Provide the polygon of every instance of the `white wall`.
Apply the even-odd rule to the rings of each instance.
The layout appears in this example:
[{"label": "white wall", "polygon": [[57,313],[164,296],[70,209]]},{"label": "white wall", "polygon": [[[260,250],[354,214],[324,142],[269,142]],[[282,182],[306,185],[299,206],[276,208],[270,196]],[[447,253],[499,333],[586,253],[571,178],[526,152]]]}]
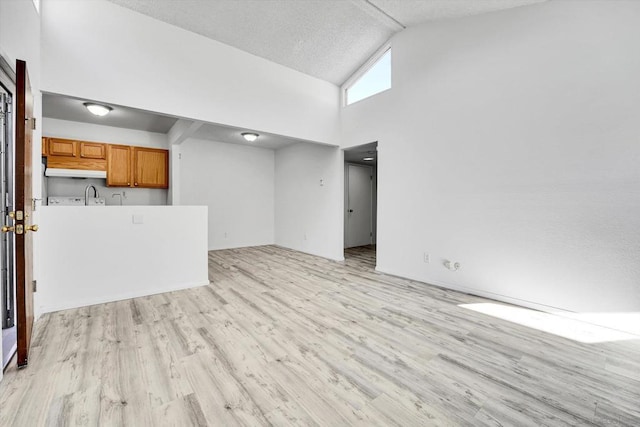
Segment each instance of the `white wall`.
[{"label": "white wall", "polygon": [[208,205],[209,219],[208,246],[210,250],[270,244],[274,244],[274,151],[250,146],[193,139],[188,139],[179,146],[180,154],[179,166],[180,204]]},{"label": "white wall", "polygon": [[298,72],[223,44],[153,19],[103,0],[83,1],[59,0],[43,2],[42,42],[43,46],[43,90],[185,117],[311,140],[338,144],[339,132],[338,127],[339,105],[338,88],[334,85]]},{"label": "white wall", "polygon": [[[15,70],[16,59],[26,60],[29,73],[31,85],[34,97],[34,115],[37,122],[41,122],[41,103],[40,84],[41,80],[40,53],[40,17],[31,1],[0,1],[0,53]],[[34,144],[33,157],[33,172],[36,177],[40,174],[39,161],[41,155],[40,144]],[[33,194],[37,199],[40,194],[40,180],[34,178],[33,187]],[[34,141],[40,141],[40,126],[33,133]],[[37,237],[34,237],[34,248],[38,246],[39,242]],[[38,212],[34,212],[33,217],[34,222],[38,220]],[[0,354],[2,351],[2,345],[0,341]],[[2,379],[2,373],[0,369],[0,379]],[[33,262],[38,262],[36,257]]]},{"label": "white wall", "polygon": [[344,170],[343,153],[339,148],[312,144],[301,143],[276,150],[275,158],[275,225],[276,244],[285,247],[336,260],[343,260],[343,186]]},{"label": "white wall", "polygon": [[[43,136],[75,139],[114,144],[119,144],[168,149],[167,136],[164,134],[77,122],[54,119],[43,118]],[[105,179],[82,179],[55,177],[47,177],[45,181],[44,196],[84,196],[85,186],[94,185],[99,192],[100,197],[104,197],[107,205],[119,205],[122,198],[122,205],[167,205],[168,190],[162,189],[107,187]]]},{"label": "white wall", "polygon": [[166,149],[169,148],[166,134],[101,125],[48,118],[43,118],[43,136],[76,139],[103,143],[128,145]]},{"label": "white wall", "polygon": [[[38,291],[34,295],[35,316],[48,312],[153,294],[208,284],[207,229],[207,207],[191,206],[152,207],[148,206],[123,207],[52,207],[41,207],[40,240],[38,251]],[[133,224],[133,215],[142,217],[143,224]]]},{"label": "white wall", "polygon": [[[14,69],[17,59],[26,61],[34,100],[34,115],[38,126],[33,132],[33,174],[36,178],[40,174],[41,145],[37,143],[41,137],[41,121],[42,117],[41,88],[42,73],[41,68],[41,47],[40,43],[41,29],[41,20],[32,1],[9,0],[0,2],[0,52]],[[33,179],[33,196],[38,199],[41,192],[41,180]],[[37,246],[37,237],[33,243]]]},{"label": "white wall", "polygon": [[[640,311],[640,145],[637,140],[640,133],[640,3],[635,1],[555,1],[467,18],[431,23],[403,31],[392,40],[393,88],[387,92],[344,108],[342,117],[344,146],[379,140],[378,187],[378,269],[390,273],[526,305],[553,307],[584,312]],[[455,274],[441,266],[444,259],[459,261],[463,267]],[[431,253],[431,264],[423,263],[423,252]]]}]

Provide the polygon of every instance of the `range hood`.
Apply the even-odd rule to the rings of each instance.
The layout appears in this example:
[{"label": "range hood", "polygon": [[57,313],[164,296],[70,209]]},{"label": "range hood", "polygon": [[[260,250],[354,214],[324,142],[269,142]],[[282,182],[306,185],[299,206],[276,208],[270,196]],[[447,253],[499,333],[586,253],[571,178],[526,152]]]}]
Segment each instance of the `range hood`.
[{"label": "range hood", "polygon": [[106,171],[92,170],[69,169],[55,168],[46,168],[45,176],[50,177],[60,177],[83,178],[99,178],[106,179]]}]

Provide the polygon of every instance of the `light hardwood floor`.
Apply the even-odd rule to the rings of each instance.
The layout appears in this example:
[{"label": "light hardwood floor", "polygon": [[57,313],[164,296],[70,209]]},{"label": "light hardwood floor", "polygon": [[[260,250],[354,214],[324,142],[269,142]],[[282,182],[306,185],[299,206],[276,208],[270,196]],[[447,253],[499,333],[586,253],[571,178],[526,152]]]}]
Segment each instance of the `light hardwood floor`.
[{"label": "light hardwood floor", "polygon": [[19,371],[12,364],[0,386],[0,426],[96,425],[109,426],[355,425],[370,426],[478,425],[503,426],[550,425],[640,425],[640,342],[635,340],[596,344],[582,344],[460,308],[457,304],[488,301],[483,299],[374,272],[373,252],[366,248],[349,250],[347,262],[340,263],[271,246],[209,252],[211,286],[46,314],[35,325],[29,368]]}]

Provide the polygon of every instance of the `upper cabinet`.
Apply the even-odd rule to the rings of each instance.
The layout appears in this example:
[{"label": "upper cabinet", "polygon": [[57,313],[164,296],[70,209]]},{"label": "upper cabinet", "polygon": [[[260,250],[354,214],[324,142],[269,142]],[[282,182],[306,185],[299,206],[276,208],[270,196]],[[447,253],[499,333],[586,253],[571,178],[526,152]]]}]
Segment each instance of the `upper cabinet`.
[{"label": "upper cabinet", "polygon": [[93,159],[106,159],[106,144],[97,143],[91,142],[80,142],[79,153],[80,158]]},{"label": "upper cabinet", "polygon": [[47,158],[47,168],[53,168],[95,170],[106,170],[107,186],[116,187],[155,188],[167,189],[169,185],[169,150],[151,148],[71,140],[47,137],[42,138],[42,155]]},{"label": "upper cabinet", "polygon": [[107,186],[130,187],[132,182],[132,174],[131,163],[132,159],[130,146],[116,145],[110,145],[107,146]]},{"label": "upper cabinet", "polygon": [[106,171],[106,144],[91,142],[78,141],[74,140],[49,137],[44,137],[42,147],[42,155],[47,158],[47,168],[91,170]]},{"label": "upper cabinet", "polygon": [[134,187],[155,188],[168,188],[168,151],[166,150],[141,147],[132,147],[133,151],[133,160],[134,182]]},{"label": "upper cabinet", "polygon": [[119,145],[108,145],[107,150],[107,186],[145,188],[168,188],[168,183],[169,179],[168,172],[168,150],[140,147],[135,147]]},{"label": "upper cabinet", "polygon": [[48,138],[48,149],[47,151],[50,156],[77,157],[78,157],[77,147],[78,145],[77,141],[71,140],[62,139],[54,138]]}]

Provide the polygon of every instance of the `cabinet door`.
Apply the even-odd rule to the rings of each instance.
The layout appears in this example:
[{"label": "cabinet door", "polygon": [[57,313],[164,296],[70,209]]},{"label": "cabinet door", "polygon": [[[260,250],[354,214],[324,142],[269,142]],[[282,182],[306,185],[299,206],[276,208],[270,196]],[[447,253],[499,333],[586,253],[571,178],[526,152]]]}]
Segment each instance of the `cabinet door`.
[{"label": "cabinet door", "polygon": [[48,155],[52,156],[71,157],[77,157],[78,154],[77,149],[77,141],[64,139],[54,138],[48,138]]},{"label": "cabinet door", "polygon": [[80,157],[90,159],[106,159],[106,148],[105,144],[89,142],[80,142]]},{"label": "cabinet door", "polygon": [[107,150],[107,186],[113,186],[126,187],[131,186],[131,146],[112,145],[108,145]]},{"label": "cabinet door", "polygon": [[48,155],[48,138],[44,137],[42,137],[42,156],[45,157]]},{"label": "cabinet door", "polygon": [[140,188],[168,188],[168,150],[138,147],[133,147],[134,155],[134,186]]}]

